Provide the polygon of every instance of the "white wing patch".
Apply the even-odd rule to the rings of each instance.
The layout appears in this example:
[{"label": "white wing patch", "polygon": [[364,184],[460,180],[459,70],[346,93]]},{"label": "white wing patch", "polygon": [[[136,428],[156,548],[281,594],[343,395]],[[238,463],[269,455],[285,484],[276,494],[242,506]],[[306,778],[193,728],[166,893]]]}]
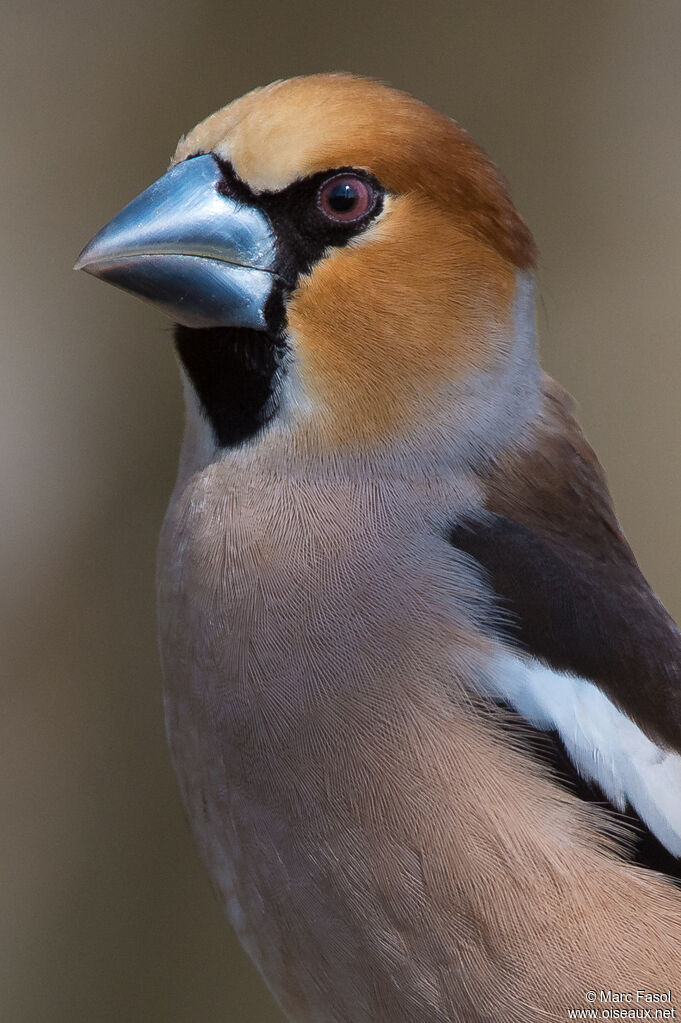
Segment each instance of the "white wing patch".
[{"label": "white wing patch", "polygon": [[493,694],[503,699],[537,729],[557,731],[575,768],[582,777],[597,784],[611,803],[622,811],[628,801],[650,830],[672,855],[681,857],[681,755],[663,750],[647,737],[633,721],[618,709],[596,685],[582,678],[550,669],[535,660],[509,655],[498,660],[490,686]]}]

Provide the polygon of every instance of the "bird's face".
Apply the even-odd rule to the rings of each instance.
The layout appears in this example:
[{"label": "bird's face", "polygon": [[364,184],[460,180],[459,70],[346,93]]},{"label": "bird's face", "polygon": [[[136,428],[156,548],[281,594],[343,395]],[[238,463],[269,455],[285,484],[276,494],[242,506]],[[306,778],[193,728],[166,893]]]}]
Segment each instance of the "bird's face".
[{"label": "bird's face", "polygon": [[527,283],[534,260],[534,243],[493,166],[455,123],[408,96],[371,81],[340,74],[283,81],[249,94],[209,117],[180,141],[169,172],[109,223],[82,253],[78,266],[155,302],[176,320],[179,353],[221,447],[258,438],[271,427],[314,432],[318,444],[333,450],[378,447],[452,422],[452,407],[474,394],[485,425],[498,431],[514,400],[499,387],[518,362],[519,335],[531,333]]}]

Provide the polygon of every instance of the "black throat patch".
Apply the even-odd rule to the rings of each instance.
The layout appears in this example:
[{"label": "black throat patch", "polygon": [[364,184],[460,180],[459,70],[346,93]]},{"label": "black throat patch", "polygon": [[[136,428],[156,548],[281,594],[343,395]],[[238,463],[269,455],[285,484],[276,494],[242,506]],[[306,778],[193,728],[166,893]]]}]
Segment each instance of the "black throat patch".
[{"label": "black throat patch", "polygon": [[282,365],[285,349],[284,342],[272,333],[246,328],[219,327],[199,329],[175,325],[175,342],[180,359],[196,391],[203,412],[210,423],[219,447],[230,447],[238,445],[258,434],[275,415],[278,405],[278,392],[281,385]]}]

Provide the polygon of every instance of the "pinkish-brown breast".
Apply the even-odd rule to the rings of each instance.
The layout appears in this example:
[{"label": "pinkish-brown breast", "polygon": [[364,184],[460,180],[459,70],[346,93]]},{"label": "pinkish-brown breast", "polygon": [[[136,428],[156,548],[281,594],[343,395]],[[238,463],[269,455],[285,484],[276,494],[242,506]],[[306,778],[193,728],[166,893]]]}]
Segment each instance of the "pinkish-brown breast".
[{"label": "pinkish-brown breast", "polygon": [[168,732],[173,760],[200,852],[233,923],[285,1011],[298,1023],[519,1020],[564,1019],[569,1007],[581,1007],[586,989],[605,987],[665,989],[681,979],[681,959],[674,935],[681,933],[679,897],[662,882],[618,861],[579,807],[522,755],[490,714],[479,719],[466,695],[478,674],[490,670],[495,648],[474,626],[480,585],[448,545],[437,520],[476,500],[464,483],[396,484],[383,478],[363,482],[326,478],[305,482],[245,470],[227,458],[198,472],[179,488],[166,521],[160,554],[160,607]]}]

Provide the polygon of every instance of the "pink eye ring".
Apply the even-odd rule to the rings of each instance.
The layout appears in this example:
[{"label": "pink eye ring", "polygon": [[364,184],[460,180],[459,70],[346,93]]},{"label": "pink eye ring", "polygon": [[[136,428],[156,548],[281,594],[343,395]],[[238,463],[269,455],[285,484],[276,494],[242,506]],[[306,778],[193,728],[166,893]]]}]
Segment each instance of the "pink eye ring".
[{"label": "pink eye ring", "polygon": [[375,193],[369,184],[360,177],[350,174],[338,174],[324,182],[318,191],[318,206],[328,219],[338,223],[349,223],[360,219],[372,210],[375,202]]}]

